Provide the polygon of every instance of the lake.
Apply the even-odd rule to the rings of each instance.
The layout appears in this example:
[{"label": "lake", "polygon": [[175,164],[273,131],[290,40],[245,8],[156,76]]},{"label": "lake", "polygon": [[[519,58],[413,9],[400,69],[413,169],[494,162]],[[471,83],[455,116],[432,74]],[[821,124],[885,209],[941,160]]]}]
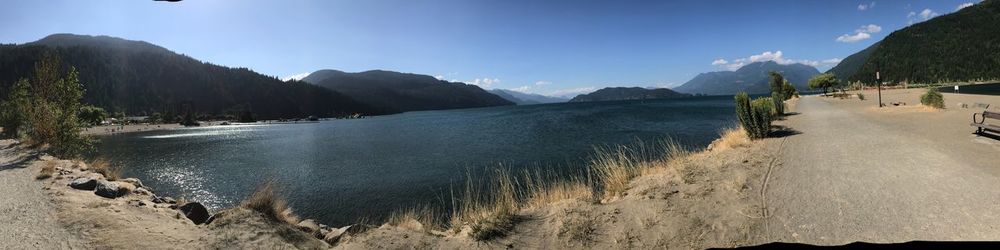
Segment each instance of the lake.
[{"label": "lake", "polygon": [[194,128],[104,136],[97,152],[124,167],[124,176],[139,178],[159,194],[199,201],[214,210],[236,205],[265,180],[275,180],[297,215],[335,226],[350,224],[363,217],[378,221],[392,211],[424,205],[449,206],[452,190],[461,191],[468,173],[484,172],[501,166],[512,169],[541,169],[558,173],[575,172],[583,169],[597,147],[633,143],[638,140],[649,142],[672,138],[684,145],[697,148],[704,147],[717,137],[721,128],[735,124],[732,96],[718,96],[667,100],[572,103],[415,112],[350,120],[335,120],[301,124],[243,125]]}]

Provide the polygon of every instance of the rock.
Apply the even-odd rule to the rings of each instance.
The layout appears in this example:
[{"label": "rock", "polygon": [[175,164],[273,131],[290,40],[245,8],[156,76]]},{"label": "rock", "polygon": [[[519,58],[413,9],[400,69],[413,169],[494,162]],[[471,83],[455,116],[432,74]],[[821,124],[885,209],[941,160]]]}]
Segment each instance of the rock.
[{"label": "rock", "polygon": [[320,230],[320,226],[313,220],[311,219],[307,219],[298,223],[297,226],[299,229],[303,231],[314,235],[318,234]]},{"label": "rock", "polygon": [[206,208],[201,204],[197,202],[189,202],[177,208],[188,218],[197,225],[203,224],[208,221],[211,216]]},{"label": "rock", "polygon": [[137,187],[144,187],[139,179],[135,178],[126,178],[119,181],[129,183]]},{"label": "rock", "polygon": [[119,193],[123,196],[131,193],[138,188],[132,184],[126,182],[122,182],[118,181],[120,182],[115,182],[118,184],[119,188]]},{"label": "rock", "polygon": [[150,194],[152,193],[145,188],[141,187],[134,189],[133,193],[140,195],[152,195]]},{"label": "rock", "polygon": [[97,181],[97,185],[94,193],[99,196],[113,199],[119,197],[123,195],[120,191],[119,183],[115,182],[102,181]]},{"label": "rock", "polygon": [[152,200],[152,202],[156,203],[160,203],[175,204],[176,202],[173,198],[169,197],[165,197],[155,196],[154,197]]},{"label": "rock", "polygon": [[349,236],[358,234],[363,232],[369,229],[369,227],[361,224],[356,224],[330,230],[330,232],[326,233],[323,238],[324,241],[332,245],[337,242],[345,236]]},{"label": "rock", "polygon": [[76,178],[69,183],[69,186],[75,189],[84,190],[93,190],[96,188],[98,180],[94,179],[85,177],[78,177],[80,178]]}]

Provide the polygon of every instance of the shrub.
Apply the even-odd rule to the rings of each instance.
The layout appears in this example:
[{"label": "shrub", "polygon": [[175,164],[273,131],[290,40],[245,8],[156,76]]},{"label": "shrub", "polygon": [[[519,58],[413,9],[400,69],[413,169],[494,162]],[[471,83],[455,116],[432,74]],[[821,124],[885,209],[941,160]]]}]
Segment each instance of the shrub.
[{"label": "shrub", "polygon": [[773,119],[774,110],[773,103],[769,98],[759,98],[751,102],[751,117],[750,128],[747,132],[751,139],[761,139],[766,137],[769,133],[771,123]]},{"label": "shrub", "polygon": [[773,103],[774,113],[776,115],[784,115],[784,100],[787,99],[783,96],[784,94],[780,92],[773,92],[772,91],[770,100],[771,99]]},{"label": "shrub", "polygon": [[42,168],[36,177],[36,179],[40,180],[50,178],[54,175],[56,166],[56,162],[54,161],[48,161]]},{"label": "shrub", "polygon": [[944,103],[943,96],[936,88],[928,88],[927,92],[921,96],[921,104],[927,106],[936,108],[941,109],[945,107]]},{"label": "shrub", "polygon": [[769,97],[755,99],[751,102],[748,94],[741,92],[735,96],[736,108],[737,117],[741,125],[746,131],[748,136],[752,139],[760,139],[766,137],[770,130],[770,125],[776,112],[773,99]]},{"label": "shrub", "polygon": [[799,96],[798,92],[793,85],[786,80],[785,79],[783,85],[782,89],[784,100],[788,100],[794,97],[798,97]]},{"label": "shrub", "polygon": [[863,100],[861,101],[865,100],[865,98],[864,94],[860,93],[858,93],[857,96],[860,99],[858,100]]}]

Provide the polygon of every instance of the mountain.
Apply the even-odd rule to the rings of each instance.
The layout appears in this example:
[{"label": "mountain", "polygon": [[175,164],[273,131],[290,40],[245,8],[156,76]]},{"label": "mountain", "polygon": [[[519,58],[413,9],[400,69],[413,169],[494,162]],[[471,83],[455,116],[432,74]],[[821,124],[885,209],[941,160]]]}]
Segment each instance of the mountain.
[{"label": "mountain", "polygon": [[518,105],[530,105],[534,104],[557,103],[566,102],[570,99],[566,99],[557,97],[553,97],[535,94],[525,93],[512,90],[500,89],[489,90],[490,94],[491,93],[501,97]]},{"label": "mountain", "polygon": [[[946,81],[964,81],[1000,78],[1000,33],[996,27],[1000,27],[1000,0],[986,0],[950,14],[943,15],[893,32],[871,48],[874,51],[862,51],[855,55],[864,58],[864,63],[857,66],[846,64],[844,68],[856,67],[855,73],[845,79],[852,81],[871,82],[876,70],[880,68],[883,81],[894,82],[905,81],[919,83],[926,83]],[[864,53],[871,54],[865,58]]]},{"label": "mountain", "polygon": [[637,87],[607,87],[591,93],[579,95],[570,100],[569,102],[587,102],[604,101],[627,100],[663,99],[672,98],[688,97],[692,95],[679,93],[672,90],[663,88],[653,89],[649,89]]},{"label": "mountain", "polygon": [[779,64],[773,61],[768,61],[764,62],[755,62],[744,66],[735,71],[723,71],[702,73],[680,86],[672,89],[683,93],[717,95],[731,95],[740,92],[746,92],[752,94],[770,93],[768,80],[770,79],[769,72],[773,71],[780,72],[796,89],[801,90],[808,89],[808,79],[820,73],[816,68],[802,64]]},{"label": "mountain", "polygon": [[851,55],[842,60],[841,62],[826,72],[834,74],[837,78],[842,80],[847,79],[854,75],[867,60],[873,51],[875,51],[878,47],[879,43],[876,43],[857,53]]},{"label": "mountain", "polygon": [[6,98],[8,90],[15,81],[32,75],[34,64],[47,54],[57,57],[62,63],[64,70],[73,65],[79,72],[80,80],[86,90],[83,102],[101,107],[113,112],[124,112],[130,115],[141,115],[159,112],[172,117],[190,109],[202,115],[219,117],[249,110],[259,118],[265,119],[316,116],[333,116],[357,113],[378,114],[382,112],[339,93],[298,81],[284,82],[274,77],[262,75],[245,68],[231,68],[203,62],[149,43],[105,36],[91,36],[67,34],[54,34],[34,42],[18,45],[0,45],[0,98]]},{"label": "mountain", "polygon": [[392,112],[401,112],[423,110],[433,110],[514,105],[513,103],[473,85],[455,82],[442,81],[431,76],[379,70],[375,70],[356,73],[350,73],[334,70],[319,70],[304,78],[303,81],[348,95],[367,105]]}]

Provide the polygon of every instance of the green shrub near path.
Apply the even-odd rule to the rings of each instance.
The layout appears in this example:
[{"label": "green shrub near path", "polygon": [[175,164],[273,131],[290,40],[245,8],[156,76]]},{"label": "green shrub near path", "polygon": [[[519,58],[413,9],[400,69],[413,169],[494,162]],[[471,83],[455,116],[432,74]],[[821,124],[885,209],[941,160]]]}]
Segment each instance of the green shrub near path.
[{"label": "green shrub near path", "polygon": [[921,104],[939,109],[943,109],[945,107],[944,103],[943,96],[936,88],[928,88],[927,92],[921,96]]}]

